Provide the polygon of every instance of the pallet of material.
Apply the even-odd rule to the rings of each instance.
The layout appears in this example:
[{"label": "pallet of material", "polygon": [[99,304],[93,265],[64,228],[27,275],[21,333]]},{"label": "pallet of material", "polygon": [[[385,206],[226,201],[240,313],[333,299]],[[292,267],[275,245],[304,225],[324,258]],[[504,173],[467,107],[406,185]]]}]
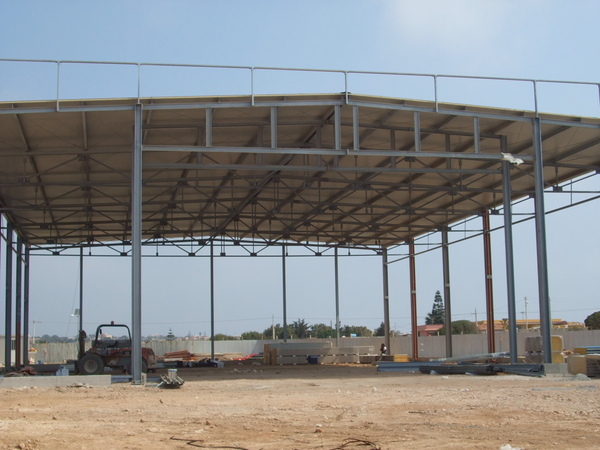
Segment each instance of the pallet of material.
[{"label": "pallet of material", "polygon": [[585,356],[586,362],[586,375],[589,377],[600,377],[600,354],[589,354]]}]

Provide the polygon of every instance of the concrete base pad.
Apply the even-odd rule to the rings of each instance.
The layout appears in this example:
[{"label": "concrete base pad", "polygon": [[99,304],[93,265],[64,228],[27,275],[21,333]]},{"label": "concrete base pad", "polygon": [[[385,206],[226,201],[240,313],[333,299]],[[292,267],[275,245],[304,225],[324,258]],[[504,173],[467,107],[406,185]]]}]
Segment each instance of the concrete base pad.
[{"label": "concrete base pad", "polygon": [[45,387],[66,387],[74,385],[82,385],[96,387],[103,387],[111,385],[111,375],[89,375],[85,376],[79,375],[73,376],[37,376],[15,377],[4,377],[0,378],[0,388]]},{"label": "concrete base pad", "polygon": [[545,375],[567,375],[568,373],[567,363],[544,363],[543,366]]}]

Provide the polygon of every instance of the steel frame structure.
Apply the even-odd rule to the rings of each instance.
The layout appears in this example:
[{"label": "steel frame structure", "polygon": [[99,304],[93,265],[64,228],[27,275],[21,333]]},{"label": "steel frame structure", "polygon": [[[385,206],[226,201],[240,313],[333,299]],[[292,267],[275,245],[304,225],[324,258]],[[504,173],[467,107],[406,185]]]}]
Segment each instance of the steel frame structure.
[{"label": "steel frame structure", "polygon": [[[370,249],[382,256],[386,337],[389,346],[388,273],[388,250],[407,243],[409,248],[413,356],[418,358],[416,323],[415,241],[430,232],[441,231],[447,327],[451,322],[449,232],[455,223],[474,216],[483,216],[482,233],[489,236],[488,214],[503,210],[512,359],[516,362],[516,339],[511,201],[526,197],[534,197],[541,321],[545,360],[551,362],[550,319],[546,248],[544,190],[579,176],[600,171],[600,119],[540,114],[537,110],[528,112],[441,103],[437,98],[430,102],[352,94],[346,90],[339,94],[255,95],[223,97],[145,98],[94,100],[60,100],[58,87],[56,101],[0,103],[0,210],[7,220],[7,249],[12,249],[13,227],[28,256],[31,251],[49,251],[58,254],[72,247],[122,245],[132,257],[132,325],[134,382],[141,382],[141,262],[143,245],[158,243],[210,245],[211,271],[211,318],[214,325],[214,243],[281,245],[285,321],[285,246],[302,245],[336,249],[336,311],[339,316],[337,249],[342,247]],[[6,335],[11,335],[12,284],[6,284]],[[488,324],[493,303],[490,286],[492,273],[486,262]],[[7,280],[12,280],[12,253],[6,255]],[[446,355],[452,357],[452,337],[447,334]],[[17,246],[17,260],[24,258],[21,244]]]}]

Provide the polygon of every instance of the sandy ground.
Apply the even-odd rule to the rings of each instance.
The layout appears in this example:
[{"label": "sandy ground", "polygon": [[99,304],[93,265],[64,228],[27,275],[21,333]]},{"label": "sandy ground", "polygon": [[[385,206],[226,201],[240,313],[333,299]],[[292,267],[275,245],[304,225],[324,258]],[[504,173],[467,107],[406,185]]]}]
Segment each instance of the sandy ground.
[{"label": "sandy ground", "polygon": [[253,366],[229,365],[224,368],[178,369],[178,375],[186,381],[180,389],[160,389],[153,385],[114,384],[110,387],[26,388],[0,390],[0,447],[8,449],[176,449],[202,448],[225,449],[325,449],[482,448],[566,449],[600,448],[600,380],[557,376],[538,378],[510,375],[482,376],[456,375],[446,376],[399,373],[378,373],[372,366]]}]

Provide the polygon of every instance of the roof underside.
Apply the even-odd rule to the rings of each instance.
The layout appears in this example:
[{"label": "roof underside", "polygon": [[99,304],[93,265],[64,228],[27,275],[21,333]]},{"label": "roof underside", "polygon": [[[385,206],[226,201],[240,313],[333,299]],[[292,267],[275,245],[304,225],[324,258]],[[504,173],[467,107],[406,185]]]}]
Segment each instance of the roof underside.
[{"label": "roof underside", "polygon": [[[145,240],[226,238],[371,246],[391,246],[503,204],[502,153],[509,153],[525,162],[511,166],[512,198],[534,194],[533,157],[533,113],[528,112],[344,94],[314,95],[138,99],[142,105],[143,185],[142,229]],[[0,104],[0,208],[26,242],[34,246],[126,242],[131,239],[132,162],[136,99],[13,103]],[[600,119],[540,115],[546,187],[600,168]]]}]

